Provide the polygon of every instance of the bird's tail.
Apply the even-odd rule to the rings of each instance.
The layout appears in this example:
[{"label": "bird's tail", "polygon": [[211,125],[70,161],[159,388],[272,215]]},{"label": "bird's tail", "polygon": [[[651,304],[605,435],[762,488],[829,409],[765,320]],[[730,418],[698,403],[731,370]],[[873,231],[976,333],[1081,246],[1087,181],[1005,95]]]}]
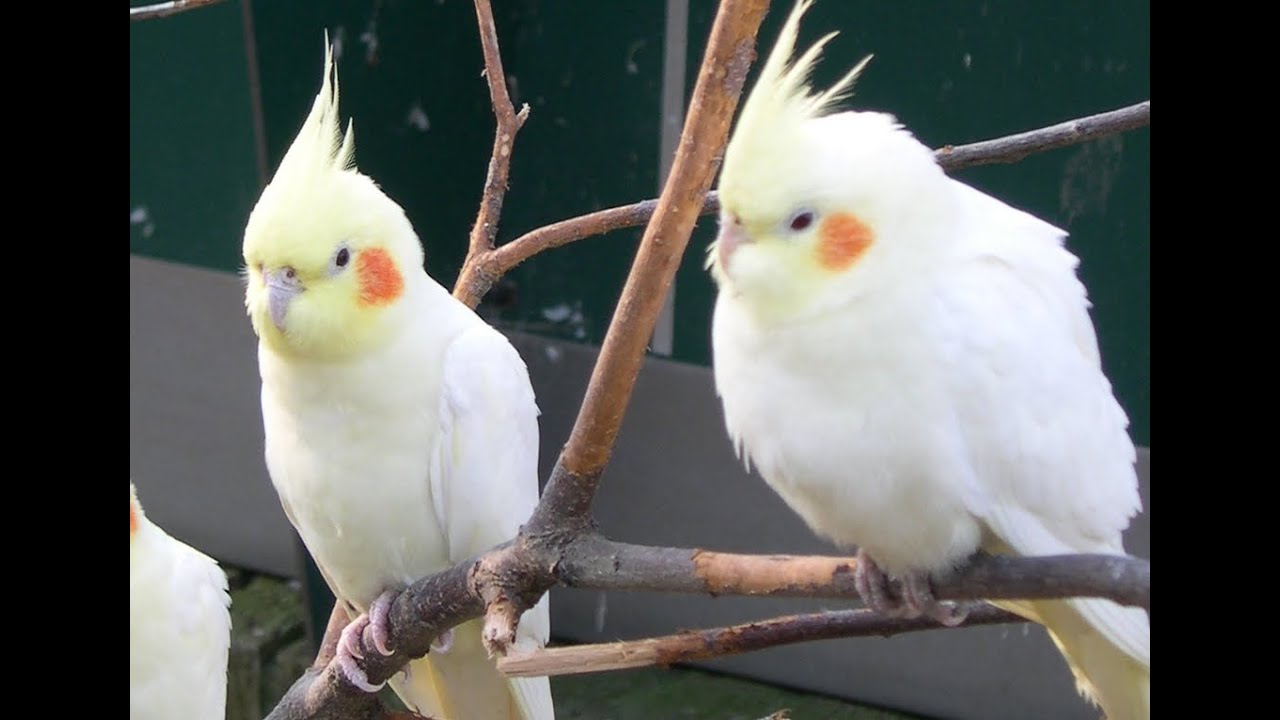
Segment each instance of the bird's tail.
[{"label": "bird's tail", "polygon": [[478,619],[454,627],[452,645],[447,652],[433,652],[409,664],[407,677],[397,674],[389,683],[401,700],[412,710],[434,720],[553,720],[553,714],[549,682],[545,677],[508,679],[497,670],[494,660],[488,657],[481,640],[482,619]]},{"label": "bird's tail", "polygon": [[998,606],[1043,625],[1069,665],[1081,694],[1101,707],[1108,720],[1150,720],[1150,636],[1149,617],[1143,609],[1121,606],[1111,601],[1096,599],[1075,599],[1064,601],[992,601]]}]

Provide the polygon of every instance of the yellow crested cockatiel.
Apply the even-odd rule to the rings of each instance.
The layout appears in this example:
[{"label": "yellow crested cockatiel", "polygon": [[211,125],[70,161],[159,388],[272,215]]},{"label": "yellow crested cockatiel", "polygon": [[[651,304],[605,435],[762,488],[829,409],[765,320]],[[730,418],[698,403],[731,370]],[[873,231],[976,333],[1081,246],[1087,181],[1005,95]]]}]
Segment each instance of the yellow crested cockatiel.
[{"label": "yellow crested cockatiel", "polygon": [[[515,536],[538,502],[538,411],[525,364],[507,340],[425,273],[423,248],[403,210],[355,167],[353,126],[341,133],[338,114],[338,85],[327,35],[323,83],[308,117],[249,217],[242,246],[247,277],[246,306],[258,339],[266,463],[284,509],[334,592],[352,617],[336,657],[353,684],[376,691],[352,659],[366,630],[379,651],[389,655],[386,614],[394,595],[412,583]],[[389,683],[409,708],[439,720],[550,720],[554,714],[548,678],[505,679],[482,646],[480,619],[446,632],[426,657],[414,661]],[[545,644],[549,631],[549,607],[545,596],[518,624],[516,647],[527,650]]]},{"label": "yellow crested cockatiel", "polygon": [[[1064,248],[1065,232],[946,176],[929,150],[887,114],[833,110],[867,61],[822,93],[809,88],[808,75],[831,33],[790,62],[807,0],[796,5],[745,104],[727,149],[719,182],[720,230],[707,259],[719,289],[713,323],[714,374],[728,432],[738,452],[816,532],[843,546],[858,546],[858,589],[868,605],[884,613],[928,614],[951,625],[964,618],[949,605],[934,600],[928,578],[960,565],[977,550],[1027,556],[1085,553],[1125,554],[1121,533],[1141,508],[1127,419],[1103,373],[1085,290],[1074,273],[1078,260]],[[1000,604],[1046,626],[1071,667],[1080,689],[1113,720],[1149,718],[1150,628],[1146,611],[1096,598]],[[903,580],[903,597],[892,596],[885,572]]]},{"label": "yellow crested cockatiel", "polygon": [[167,534],[147,518],[138,502],[134,485],[130,482],[130,720],[224,720],[231,622],[226,577],[214,560]]}]

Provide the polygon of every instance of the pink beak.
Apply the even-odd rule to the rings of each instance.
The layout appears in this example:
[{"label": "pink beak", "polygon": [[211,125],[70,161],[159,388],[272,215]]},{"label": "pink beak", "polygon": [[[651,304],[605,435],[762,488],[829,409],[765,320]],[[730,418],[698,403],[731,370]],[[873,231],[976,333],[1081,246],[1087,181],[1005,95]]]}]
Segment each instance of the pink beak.
[{"label": "pink beak", "polygon": [[740,221],[735,216],[721,217],[720,229],[717,238],[717,253],[721,268],[727,269],[731,256],[741,244],[750,242]]}]

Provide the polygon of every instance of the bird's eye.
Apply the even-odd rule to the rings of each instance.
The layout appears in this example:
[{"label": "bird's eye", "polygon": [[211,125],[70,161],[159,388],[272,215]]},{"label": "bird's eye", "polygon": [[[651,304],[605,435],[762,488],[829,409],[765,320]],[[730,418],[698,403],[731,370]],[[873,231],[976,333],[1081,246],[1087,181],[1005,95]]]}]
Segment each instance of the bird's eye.
[{"label": "bird's eye", "polygon": [[814,213],[810,211],[801,211],[793,215],[788,224],[789,228],[795,232],[800,232],[810,227],[814,220]]},{"label": "bird's eye", "polygon": [[335,261],[336,266],[339,268],[345,267],[348,263],[350,259],[350,253],[348,249],[344,247],[339,250],[336,256]]}]

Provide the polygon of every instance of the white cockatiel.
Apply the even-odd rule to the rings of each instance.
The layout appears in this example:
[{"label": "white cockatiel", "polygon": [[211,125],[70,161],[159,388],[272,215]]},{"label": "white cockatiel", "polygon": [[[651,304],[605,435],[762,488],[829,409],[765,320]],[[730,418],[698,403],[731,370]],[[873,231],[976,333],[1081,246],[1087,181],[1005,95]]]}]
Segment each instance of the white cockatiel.
[{"label": "white cockatiel", "polygon": [[150,521],[143,512],[131,482],[130,513],[130,720],[172,720],[179,717],[194,720],[225,720],[228,657],[231,624],[226,576],[214,560],[176,539]]},{"label": "white cockatiel", "polygon": [[[929,150],[887,114],[833,110],[866,61],[828,90],[815,93],[806,79],[831,33],[791,63],[804,1],[793,10],[737,121],[720,177],[721,228],[707,260],[719,289],[713,324],[714,375],[729,433],[738,451],[815,531],[839,544],[859,547],[858,588],[870,606],[885,612],[927,613],[951,625],[963,616],[932,597],[927,577],[952,570],[977,550],[1029,556],[1081,553],[1125,554],[1121,534],[1140,507],[1128,421],[1103,373],[1085,290],[1074,273],[1079,261],[1064,248],[1064,232],[946,176]],[[1100,704],[1111,720],[1149,718],[1150,630],[1146,612],[1097,598],[1003,604],[1046,627],[1067,659],[1082,692]],[[904,580],[903,598],[891,594],[885,571]]]},{"label": "white cockatiel", "polygon": [[[538,411],[525,365],[508,341],[425,273],[423,249],[403,210],[354,166],[352,127],[342,134],[338,116],[338,86],[327,36],[323,84],[310,113],[247,222],[243,248],[247,279],[246,305],[258,338],[267,467],[285,510],[333,590],[353,617],[337,656],[352,682],[374,691],[353,659],[353,640],[367,630],[381,653],[395,652],[386,646],[386,612],[396,591],[515,536],[538,502]],[[410,708],[440,720],[548,720],[554,716],[548,678],[506,679],[486,654],[478,619],[447,632],[428,656],[409,663],[407,675],[393,678],[390,684]],[[546,596],[518,624],[516,647],[527,650],[545,644],[550,628]]]}]

